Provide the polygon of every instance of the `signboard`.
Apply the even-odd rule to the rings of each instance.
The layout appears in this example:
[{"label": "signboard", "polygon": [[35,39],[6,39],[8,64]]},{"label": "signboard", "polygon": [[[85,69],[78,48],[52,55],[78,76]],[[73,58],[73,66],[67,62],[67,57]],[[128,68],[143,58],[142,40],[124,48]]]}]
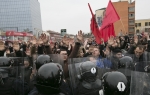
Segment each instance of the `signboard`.
[{"label": "signboard", "polygon": [[10,31],[6,31],[6,36],[22,36],[24,35],[20,32]]},{"label": "signboard", "polygon": [[61,36],[62,36],[66,35],[67,31],[66,29],[61,29]]}]

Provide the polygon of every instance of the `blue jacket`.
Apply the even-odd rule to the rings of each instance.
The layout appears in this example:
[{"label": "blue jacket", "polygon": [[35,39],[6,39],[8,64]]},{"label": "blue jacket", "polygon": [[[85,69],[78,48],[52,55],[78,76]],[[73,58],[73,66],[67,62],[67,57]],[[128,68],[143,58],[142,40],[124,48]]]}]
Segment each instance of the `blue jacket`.
[{"label": "blue jacket", "polygon": [[112,65],[111,61],[107,58],[102,59],[102,57],[98,57],[100,58],[97,58],[96,65],[98,68],[103,68],[110,69]]}]

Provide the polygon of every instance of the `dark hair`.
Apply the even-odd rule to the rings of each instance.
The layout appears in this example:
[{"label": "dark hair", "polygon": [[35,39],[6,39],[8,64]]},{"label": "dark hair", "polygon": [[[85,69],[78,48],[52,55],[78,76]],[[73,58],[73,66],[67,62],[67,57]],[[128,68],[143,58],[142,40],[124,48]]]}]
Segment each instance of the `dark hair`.
[{"label": "dark hair", "polygon": [[144,51],[146,48],[146,47],[142,45],[139,45],[135,48],[139,48],[139,49]]},{"label": "dark hair", "polygon": [[112,49],[113,54],[122,53],[121,49],[119,48],[116,48]]}]

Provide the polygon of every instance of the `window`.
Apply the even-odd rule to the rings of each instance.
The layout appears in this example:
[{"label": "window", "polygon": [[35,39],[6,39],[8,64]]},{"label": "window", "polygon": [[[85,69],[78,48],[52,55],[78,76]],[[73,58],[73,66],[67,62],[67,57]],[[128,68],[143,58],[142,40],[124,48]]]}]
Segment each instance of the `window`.
[{"label": "window", "polygon": [[139,22],[137,26],[141,26],[141,22],[140,24]]},{"label": "window", "polygon": [[148,22],[145,22],[145,26],[148,26]]},{"label": "window", "polygon": [[139,33],[139,29],[138,30],[137,28],[136,33]]},{"label": "window", "polygon": [[132,7],[129,7],[129,12],[135,11],[133,10],[136,8]]},{"label": "window", "polygon": [[135,27],[137,27],[137,23],[135,23]]},{"label": "window", "polygon": [[129,25],[134,25],[135,23],[135,21],[133,20],[129,20]]},{"label": "window", "polygon": [[135,23],[135,27],[141,27],[141,23]]},{"label": "window", "polygon": [[129,17],[134,17],[134,15],[135,14],[131,13],[130,12]]},{"label": "window", "polygon": [[129,32],[134,32],[134,27],[129,27]]},{"label": "window", "polygon": [[134,29],[134,27],[129,27],[129,29]]},{"label": "window", "polygon": [[102,17],[97,17],[98,22],[97,20],[97,22],[100,27],[102,23]]},{"label": "window", "polygon": [[150,28],[145,28],[145,32],[149,32],[150,30]]},{"label": "window", "polygon": [[129,23],[134,23],[134,20],[129,20]]}]

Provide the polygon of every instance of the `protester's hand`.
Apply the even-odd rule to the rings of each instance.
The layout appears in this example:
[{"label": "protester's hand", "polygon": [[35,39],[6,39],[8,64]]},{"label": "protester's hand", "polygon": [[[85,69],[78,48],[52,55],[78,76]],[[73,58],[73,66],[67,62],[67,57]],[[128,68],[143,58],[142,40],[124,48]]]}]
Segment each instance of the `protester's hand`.
[{"label": "protester's hand", "polygon": [[116,41],[118,43],[120,43],[120,40],[117,36]]},{"label": "protester's hand", "polygon": [[19,40],[19,43],[23,44],[23,41],[21,40]]},{"label": "protester's hand", "polygon": [[144,34],[148,41],[149,39],[150,41],[149,34],[147,32]]},{"label": "protester's hand", "polygon": [[60,46],[63,46],[63,42],[60,42]]},{"label": "protester's hand", "polygon": [[8,48],[6,51],[6,54],[10,54],[10,50]]},{"label": "protester's hand", "polygon": [[134,43],[137,44],[138,42],[138,36],[136,34],[134,37]]},{"label": "protester's hand", "polygon": [[114,36],[111,36],[108,41],[108,45],[110,45],[110,46],[114,44]]},{"label": "protester's hand", "polygon": [[71,47],[73,43],[69,42],[68,50],[71,50]]},{"label": "protester's hand", "polygon": [[102,44],[104,45],[104,39],[102,38],[100,39]]},{"label": "protester's hand", "polygon": [[120,43],[119,45],[116,41],[116,39],[112,45],[112,47],[116,47],[120,45]]},{"label": "protester's hand", "polygon": [[43,41],[43,43],[47,44],[48,43],[48,39],[45,33],[44,33],[41,38]]},{"label": "protester's hand", "polygon": [[52,50],[54,47],[54,43],[51,43],[50,46]]},{"label": "protester's hand", "polygon": [[14,41],[13,45],[13,49],[17,51],[21,50],[20,49],[20,47],[18,41]]},{"label": "protester's hand", "polygon": [[34,37],[32,37],[30,42],[34,45],[38,44],[37,43],[37,39]]},{"label": "protester's hand", "polygon": [[69,42],[71,45],[75,43],[73,42],[75,42],[73,38],[71,38],[70,37]]},{"label": "protester's hand", "polygon": [[38,39],[37,43],[38,45],[42,45],[43,43],[42,36]]},{"label": "protester's hand", "polygon": [[84,42],[84,47],[85,49],[88,43],[89,38],[88,40],[87,38]]},{"label": "protester's hand", "polygon": [[62,42],[66,45],[68,46],[69,44],[69,39],[66,35],[62,38]]},{"label": "protester's hand", "polygon": [[5,48],[4,42],[1,40],[0,41],[0,51],[3,51]]},{"label": "protester's hand", "polygon": [[83,34],[81,30],[79,32],[78,30],[78,35],[76,35],[77,39],[77,41],[83,43],[84,41]]}]

